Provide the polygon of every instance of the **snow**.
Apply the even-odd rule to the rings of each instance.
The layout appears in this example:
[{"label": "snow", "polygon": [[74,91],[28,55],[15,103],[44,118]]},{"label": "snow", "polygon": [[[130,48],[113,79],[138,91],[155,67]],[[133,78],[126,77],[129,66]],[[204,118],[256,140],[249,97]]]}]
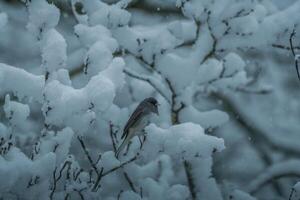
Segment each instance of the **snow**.
[{"label": "snow", "polygon": [[240,190],[234,190],[230,197],[230,199],[235,200],[255,200],[257,199],[244,192]]},{"label": "snow", "polygon": [[102,71],[102,75],[110,79],[113,83],[116,89],[121,89],[125,83],[124,78],[125,80],[125,77],[123,73],[123,70],[125,66],[125,63],[123,59],[119,57],[115,57],[117,58],[114,58],[106,70]]},{"label": "snow", "polygon": [[291,199],[289,200],[294,200],[299,199],[300,194],[299,196],[300,183],[298,181],[293,187],[289,198]]},{"label": "snow", "polygon": [[40,142],[36,148],[38,149],[38,154],[34,154],[34,159],[38,159],[49,153],[49,150],[57,154],[56,159],[56,163],[59,164],[63,163],[63,161],[67,158],[71,144],[74,133],[71,129],[67,127],[62,130],[57,132],[57,133],[52,132],[42,138]]},{"label": "snow", "polygon": [[116,159],[114,155],[115,153],[111,151],[107,151],[109,152],[105,152],[101,157],[101,158],[100,162],[103,163],[102,166],[103,167],[105,171],[107,171],[111,169],[120,165],[120,161]]},{"label": "snow", "polygon": [[[177,55],[173,53],[168,53],[162,57],[159,61],[157,65],[158,70],[167,78],[173,83],[175,84],[172,86],[178,90],[181,90],[189,85],[190,83],[195,77],[198,64],[195,60],[191,59],[188,57],[184,57]],[[178,74],[186,74],[183,76],[178,76]],[[170,67],[172,68],[170,71]]]},{"label": "snow", "polygon": [[[100,111],[105,111],[111,104],[112,103],[115,96],[115,89],[116,89],[114,84],[111,80],[100,75],[101,76],[93,77],[89,83],[86,87],[86,91],[88,91],[87,96],[88,94],[89,101],[95,105],[95,110]],[[99,92],[99,87],[101,88],[101,92]]]},{"label": "snow", "polygon": [[199,124],[204,128],[208,129],[209,128],[215,128],[220,126],[224,124],[229,120],[229,116],[226,113],[219,110],[213,110],[201,112],[192,106],[188,106],[182,110],[180,117],[180,120],[183,122],[191,122]]},{"label": "snow", "polygon": [[120,200],[128,200],[126,199],[131,200],[140,200],[141,198],[139,195],[131,191],[126,191],[122,193],[121,192]]},{"label": "snow", "polygon": [[105,69],[113,59],[112,52],[106,46],[102,41],[95,43],[89,50],[87,53],[84,63],[85,66],[84,73],[89,74],[94,74],[99,72]]},{"label": "snow", "polygon": [[[195,21],[200,21],[205,8],[204,7],[200,1],[193,1],[185,3],[184,2],[182,9],[183,14],[187,17],[193,19],[197,20]],[[177,3],[177,6],[179,6],[181,5]]]},{"label": "snow", "polygon": [[273,177],[283,176],[286,174],[299,174],[300,172],[298,168],[297,167],[299,164],[299,160],[289,160],[285,161],[279,162],[270,167],[268,168],[270,169],[266,169],[264,173],[262,173],[251,182],[248,186],[247,191],[251,192],[255,191],[260,187],[267,183],[267,182],[271,181]]},{"label": "snow", "polygon": [[211,81],[215,80],[219,78],[223,70],[223,63],[215,59],[209,59],[204,63],[203,63],[201,67],[198,70],[196,80],[198,84],[202,84],[207,83],[210,81]]},{"label": "snow", "polygon": [[30,113],[30,110],[28,105],[13,101],[10,100],[10,96],[7,94],[5,97],[5,103],[3,107],[5,114],[6,118],[9,119],[10,123],[14,126],[16,126],[21,123],[21,124],[25,122],[25,121],[28,117]]},{"label": "snow", "polygon": [[170,188],[167,192],[169,195],[165,198],[168,200],[170,200],[175,199],[173,200],[187,199],[189,195],[189,193],[188,188],[182,185],[178,185],[180,184],[176,185],[175,185]]},{"label": "snow", "polygon": [[45,34],[42,43],[42,67],[46,69],[44,70],[50,73],[57,70],[62,68],[66,68],[66,62],[67,58],[66,51],[67,45],[65,40],[61,34],[55,30],[53,28],[46,33]]},{"label": "snow", "polygon": [[246,65],[244,61],[236,54],[232,53],[230,53],[224,57],[224,66],[225,70],[223,75],[225,76],[229,76],[229,75],[233,74],[238,71],[242,71]]},{"label": "snow", "polygon": [[[0,199],[104,199],[108,200],[125,199],[169,200],[194,199],[216,200],[231,199],[296,199],[299,195],[299,184],[291,185],[299,175],[299,113],[300,105],[294,61],[298,59],[298,34],[293,38],[295,49],[295,59],[289,49],[289,39],[293,29],[298,33],[299,1],[289,1],[290,6],[268,0],[225,0],[221,3],[213,0],[120,0],[76,0],[68,1],[24,0],[18,3],[11,1],[0,1],[0,176],[6,178],[0,181]],[[157,98],[159,114],[150,116],[143,137],[133,137],[118,159],[115,154],[116,148],[121,144],[124,126],[141,101],[148,97]]]},{"label": "snow", "polygon": [[69,72],[68,70],[64,69],[58,69],[57,71],[51,74],[52,79],[57,80],[61,83],[65,85],[69,85],[68,86],[72,85],[72,83],[70,79]]},{"label": "snow", "polygon": [[0,93],[4,93],[11,92],[20,99],[22,99],[25,97],[29,98],[33,98],[35,101],[42,102],[42,93],[44,85],[44,76],[38,76],[28,72],[22,69],[18,68],[8,65],[0,63],[0,80],[1,86]]},{"label": "snow", "polygon": [[[25,199],[31,199],[32,197],[37,198],[41,198],[45,197],[45,193],[49,185],[47,183],[52,172],[54,168],[55,162],[55,153],[49,153],[34,162],[27,158],[20,150],[16,148],[12,148],[4,157],[0,156],[0,164],[1,162],[0,172],[1,176],[6,177],[10,177],[9,179],[1,182],[0,191],[1,194],[5,193],[10,191],[17,195],[21,195],[25,197]],[[25,189],[31,177],[35,176],[40,176],[38,184],[40,188],[39,190],[35,190],[29,191]]]},{"label": "snow", "polygon": [[184,41],[189,41],[195,39],[196,35],[197,28],[196,25],[193,21],[173,21],[175,22],[171,22],[168,26],[168,30],[177,38]]},{"label": "snow", "polygon": [[112,37],[110,31],[105,27],[101,25],[89,26],[87,26],[82,24],[78,24],[74,27],[74,31],[77,36],[78,36],[80,41],[84,46],[89,47],[90,47],[96,43],[96,42],[101,41],[113,52],[117,49],[118,45],[117,41]]},{"label": "snow", "polygon": [[[165,152],[172,157],[178,162],[182,159],[188,160],[192,160],[196,157],[209,157],[213,151],[220,151],[224,149],[224,144],[222,139],[218,139],[204,134],[204,131],[202,127],[196,124],[190,123],[184,123],[179,125],[173,126],[168,129],[162,129],[158,127],[153,124],[149,125],[146,129],[147,132],[151,132],[148,135],[148,141],[151,146],[145,146],[145,155],[149,159],[154,156],[161,151]],[[150,147],[152,149],[146,149]],[[198,145],[201,143],[203,145]]]},{"label": "snow", "polygon": [[[146,62],[150,64],[154,61],[155,56],[159,57],[162,52],[167,50],[172,49],[176,46],[182,44],[186,40],[190,40],[190,37],[181,34],[185,33],[174,33],[175,35],[172,34],[172,30],[165,27],[158,26],[148,27],[141,26],[131,27],[125,27],[127,26],[113,30],[113,35],[117,40],[121,47],[127,50],[136,55],[141,56]],[[187,27],[191,30],[190,34],[194,35],[196,30],[189,26]]]},{"label": "snow", "polygon": [[[95,114],[101,112],[105,112],[112,104],[117,89],[121,88],[124,83],[124,75],[122,75],[122,70],[124,66],[124,61],[120,58],[115,58],[108,67],[108,68],[97,75],[92,77],[86,86],[80,89],[75,89],[70,86],[64,85],[55,80],[48,83],[44,90],[44,97],[46,101],[42,109],[47,123],[59,126],[65,123],[76,131],[79,130],[83,132],[87,131],[95,117]],[[80,125],[79,121],[85,122],[84,125]]]},{"label": "snow", "polygon": [[105,5],[107,4],[102,4],[101,8],[94,12],[90,14],[89,19],[90,24],[93,25],[101,24],[109,28],[115,28],[127,25],[128,24],[130,20],[131,14],[125,10],[118,7],[114,5],[110,6]]},{"label": "snow", "polygon": [[1,14],[0,12],[0,29],[4,28],[4,27],[7,23],[8,19],[7,14],[2,12]]},{"label": "snow", "polygon": [[38,40],[42,39],[44,33],[53,28],[58,24],[60,16],[60,12],[58,8],[54,5],[53,4],[49,4],[45,1],[43,0],[39,1],[35,0],[36,1],[31,1],[28,6],[29,18],[29,22],[27,26],[28,29],[37,39]]}]

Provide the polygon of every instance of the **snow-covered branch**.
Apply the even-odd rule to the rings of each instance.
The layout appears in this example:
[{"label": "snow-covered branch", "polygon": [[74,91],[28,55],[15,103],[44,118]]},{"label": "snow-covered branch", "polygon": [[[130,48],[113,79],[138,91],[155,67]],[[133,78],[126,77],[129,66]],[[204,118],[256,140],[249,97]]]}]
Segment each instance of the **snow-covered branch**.
[{"label": "snow-covered branch", "polygon": [[[292,51],[298,72],[298,61],[296,35],[300,4],[296,1],[292,6],[279,10],[269,1],[247,0],[225,0],[221,3],[213,0],[143,0],[73,0],[69,1],[45,0],[0,1],[0,176],[7,178],[0,183],[0,199],[22,199],[26,200],[45,199],[119,199],[177,200],[190,199],[221,200],[225,199],[250,200],[264,196],[267,192],[259,189],[263,186],[274,191],[274,198],[281,198],[289,192],[287,188],[274,179],[291,176],[298,178],[299,174],[295,166],[299,165],[298,160],[279,162],[291,157],[298,159],[300,152],[297,119],[300,106],[295,84],[289,83],[289,72],[284,72],[284,54],[279,49]],[[147,107],[139,107],[138,115],[132,115],[139,103],[148,97],[154,97],[158,102],[158,114],[143,118]],[[123,131],[130,118],[130,131],[133,135],[122,153],[116,158],[116,153],[123,140]],[[241,183],[251,181],[247,191],[240,191]],[[295,185],[289,199],[294,200],[299,193]],[[274,133],[270,126],[276,127],[282,134]],[[249,165],[245,172],[243,163],[245,159]],[[268,113],[269,118],[265,120],[261,115]],[[140,123],[145,128],[137,133]],[[253,193],[254,198],[245,192]]]}]

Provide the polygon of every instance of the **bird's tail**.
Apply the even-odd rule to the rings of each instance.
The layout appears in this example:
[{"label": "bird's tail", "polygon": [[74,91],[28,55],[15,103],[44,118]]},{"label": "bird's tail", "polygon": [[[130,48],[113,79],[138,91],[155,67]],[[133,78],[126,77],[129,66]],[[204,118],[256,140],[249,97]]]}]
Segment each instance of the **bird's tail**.
[{"label": "bird's tail", "polygon": [[129,139],[127,138],[126,137],[118,148],[116,152],[116,157],[118,158],[119,155],[121,151],[125,148],[128,143]]}]

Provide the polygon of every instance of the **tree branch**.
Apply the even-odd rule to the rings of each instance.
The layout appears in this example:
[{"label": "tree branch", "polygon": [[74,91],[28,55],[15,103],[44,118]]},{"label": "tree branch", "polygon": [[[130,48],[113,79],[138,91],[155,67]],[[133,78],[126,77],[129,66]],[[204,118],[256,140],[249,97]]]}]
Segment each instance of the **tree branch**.
[{"label": "tree branch", "polygon": [[294,48],[295,50],[293,43],[293,38],[294,38],[296,34],[295,30],[295,26],[291,34],[290,35],[289,41],[290,43],[290,48],[294,57],[295,61],[295,66],[297,73],[298,78],[300,81],[300,75],[298,63],[299,56],[295,53]]},{"label": "tree branch", "polygon": [[98,176],[99,174],[99,173],[98,169],[96,165],[93,161],[84,143],[84,142],[80,136],[77,136],[77,138],[87,158],[90,164]]},{"label": "tree branch", "polygon": [[175,91],[175,89],[172,85],[170,80],[167,78],[165,78],[165,80],[168,86],[171,93],[171,104],[170,102],[171,110],[171,114],[172,124],[179,124],[179,112],[186,106],[181,102],[180,101],[180,105],[177,109],[176,106],[176,99],[177,95]]},{"label": "tree branch", "polygon": [[195,186],[191,171],[192,169],[191,163],[190,163],[186,160],[182,163],[184,164],[184,168],[186,173],[188,183],[188,187],[191,194],[192,200],[196,200],[196,195]]},{"label": "tree branch", "polygon": [[127,69],[124,69],[123,72],[127,75],[131,77],[139,80],[144,81],[148,83],[163,97],[167,102],[171,104],[171,102],[167,96],[163,93],[161,89],[158,88],[156,84],[154,84],[150,77],[142,76],[136,74]]},{"label": "tree branch", "polygon": [[53,183],[51,191],[49,197],[52,200],[53,198],[53,196],[57,186],[57,182],[61,179],[63,170],[72,163],[69,161],[65,161],[61,169],[60,169],[58,177],[56,177],[57,167],[55,167],[55,171],[54,169],[52,176],[53,176]]},{"label": "tree branch", "polygon": [[130,187],[133,192],[137,193],[137,192],[132,181],[131,180],[128,174],[124,171],[123,174]]},{"label": "tree branch", "polygon": [[134,161],[137,159],[138,154],[129,160],[125,162],[124,162],[118,166],[115,167],[105,172],[104,173],[104,169],[102,167],[100,173],[98,174],[97,179],[93,187],[92,191],[96,192],[98,190],[99,186],[99,184],[102,178],[111,173],[117,170]]},{"label": "tree branch", "polygon": [[255,193],[264,186],[268,184],[273,182],[275,180],[279,179],[283,177],[295,177],[299,178],[300,176],[300,168],[297,166],[300,166],[300,160],[288,160],[290,161],[286,161],[274,164],[265,170],[252,181],[250,183],[247,188],[247,191],[252,194]]},{"label": "tree branch", "polygon": [[116,143],[114,139],[114,136],[112,136],[116,133],[113,131],[113,125],[111,121],[109,123],[109,128],[110,136],[112,143],[114,152],[116,152],[117,148],[116,147]]}]

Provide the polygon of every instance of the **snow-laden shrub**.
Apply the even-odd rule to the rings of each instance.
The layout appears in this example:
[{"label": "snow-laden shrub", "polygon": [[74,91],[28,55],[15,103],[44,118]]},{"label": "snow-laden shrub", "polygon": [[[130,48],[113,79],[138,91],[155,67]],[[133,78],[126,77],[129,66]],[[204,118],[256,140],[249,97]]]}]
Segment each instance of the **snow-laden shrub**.
[{"label": "snow-laden shrub", "polygon": [[[231,92],[267,93],[271,89],[260,84],[253,89],[252,84],[257,78],[248,73],[249,62],[243,58],[243,53],[250,49],[254,49],[270,41],[261,42],[261,31],[272,22],[265,20],[269,11],[264,3],[257,1],[226,0],[221,4],[213,0],[200,1],[196,0],[187,1],[179,0],[145,2],[151,6],[156,5],[176,11],[177,15],[164,18],[151,19],[146,12],[139,12],[132,7],[137,1],[124,0],[106,3],[98,0],[70,0],[70,10],[76,21],[73,25],[71,40],[63,35],[59,25],[62,12],[54,5],[45,0],[25,1],[27,21],[26,30],[28,39],[38,51],[39,62],[32,62],[32,67],[14,66],[0,62],[0,94],[3,99],[3,108],[4,116],[0,118],[0,199],[126,199],[173,200],[194,199],[217,200],[226,199],[217,182],[213,169],[214,156],[225,149],[224,140],[208,134],[229,121],[229,114],[221,109],[221,101],[214,105],[202,103],[206,98],[219,96]],[[152,123],[145,128],[146,138],[142,146],[136,137],[132,139],[126,150],[116,159],[115,152],[121,141],[122,130],[128,118],[139,102],[150,95],[156,97],[160,103],[159,116],[151,118]],[[255,199],[248,194],[237,189],[227,192],[230,199]],[[0,29],[9,25],[9,19],[5,13],[0,13]],[[70,53],[73,48],[78,49]]]}]

